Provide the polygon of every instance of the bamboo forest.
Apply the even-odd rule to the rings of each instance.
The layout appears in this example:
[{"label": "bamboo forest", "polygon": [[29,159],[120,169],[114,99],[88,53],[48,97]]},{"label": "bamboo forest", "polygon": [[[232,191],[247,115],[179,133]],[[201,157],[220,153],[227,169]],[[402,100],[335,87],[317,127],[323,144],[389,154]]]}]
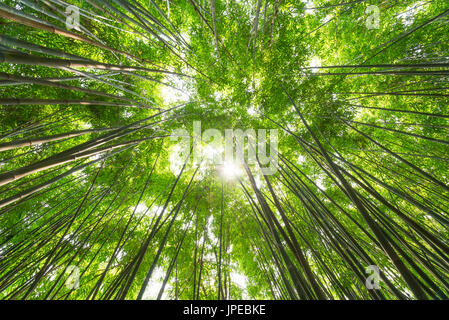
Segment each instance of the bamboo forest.
[{"label": "bamboo forest", "polygon": [[0,0],[0,300],[446,300],[449,295],[449,0]]}]

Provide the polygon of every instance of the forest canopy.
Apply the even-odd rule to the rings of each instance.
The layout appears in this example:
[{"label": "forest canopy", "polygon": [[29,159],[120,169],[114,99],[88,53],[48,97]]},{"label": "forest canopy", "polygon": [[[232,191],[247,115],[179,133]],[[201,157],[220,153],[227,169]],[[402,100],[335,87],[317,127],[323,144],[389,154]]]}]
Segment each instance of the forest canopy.
[{"label": "forest canopy", "polygon": [[[0,298],[37,300],[232,299],[449,299],[449,4],[447,0],[84,0],[2,0],[0,4]],[[228,147],[242,152],[243,161],[216,160]],[[244,133],[242,139],[224,137],[231,131]]]}]

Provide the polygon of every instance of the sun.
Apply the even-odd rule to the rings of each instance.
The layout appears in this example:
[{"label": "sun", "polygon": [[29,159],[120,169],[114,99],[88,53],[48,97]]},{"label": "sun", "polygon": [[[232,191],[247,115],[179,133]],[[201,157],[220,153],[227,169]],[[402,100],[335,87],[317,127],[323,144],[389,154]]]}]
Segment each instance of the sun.
[{"label": "sun", "polygon": [[241,176],[243,173],[242,167],[234,162],[229,161],[225,161],[224,163],[219,170],[222,177],[228,180],[232,180],[237,178]]}]

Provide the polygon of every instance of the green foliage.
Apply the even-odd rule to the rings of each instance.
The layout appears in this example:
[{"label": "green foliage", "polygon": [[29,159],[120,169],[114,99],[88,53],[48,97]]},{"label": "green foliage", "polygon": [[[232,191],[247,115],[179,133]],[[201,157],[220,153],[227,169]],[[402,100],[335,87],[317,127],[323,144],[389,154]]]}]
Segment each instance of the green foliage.
[{"label": "green foliage", "polygon": [[[370,1],[380,9],[380,29],[368,29],[365,1],[261,1],[260,13],[255,13],[258,1],[215,1],[215,17],[208,1],[140,1],[69,1],[80,9],[80,30],[66,29],[66,3],[58,0],[44,2],[4,0],[0,8],[0,298],[4,299],[307,299],[443,299],[449,297],[449,265],[448,74],[448,1]],[[257,164],[241,168],[243,174],[227,180],[220,165],[186,163],[170,134],[180,128],[192,134],[194,121],[201,121],[202,129],[279,129],[277,174],[263,177]],[[367,290],[365,267],[376,264],[381,270],[380,290]],[[80,270],[79,288],[72,289],[66,285],[69,265]]]}]

